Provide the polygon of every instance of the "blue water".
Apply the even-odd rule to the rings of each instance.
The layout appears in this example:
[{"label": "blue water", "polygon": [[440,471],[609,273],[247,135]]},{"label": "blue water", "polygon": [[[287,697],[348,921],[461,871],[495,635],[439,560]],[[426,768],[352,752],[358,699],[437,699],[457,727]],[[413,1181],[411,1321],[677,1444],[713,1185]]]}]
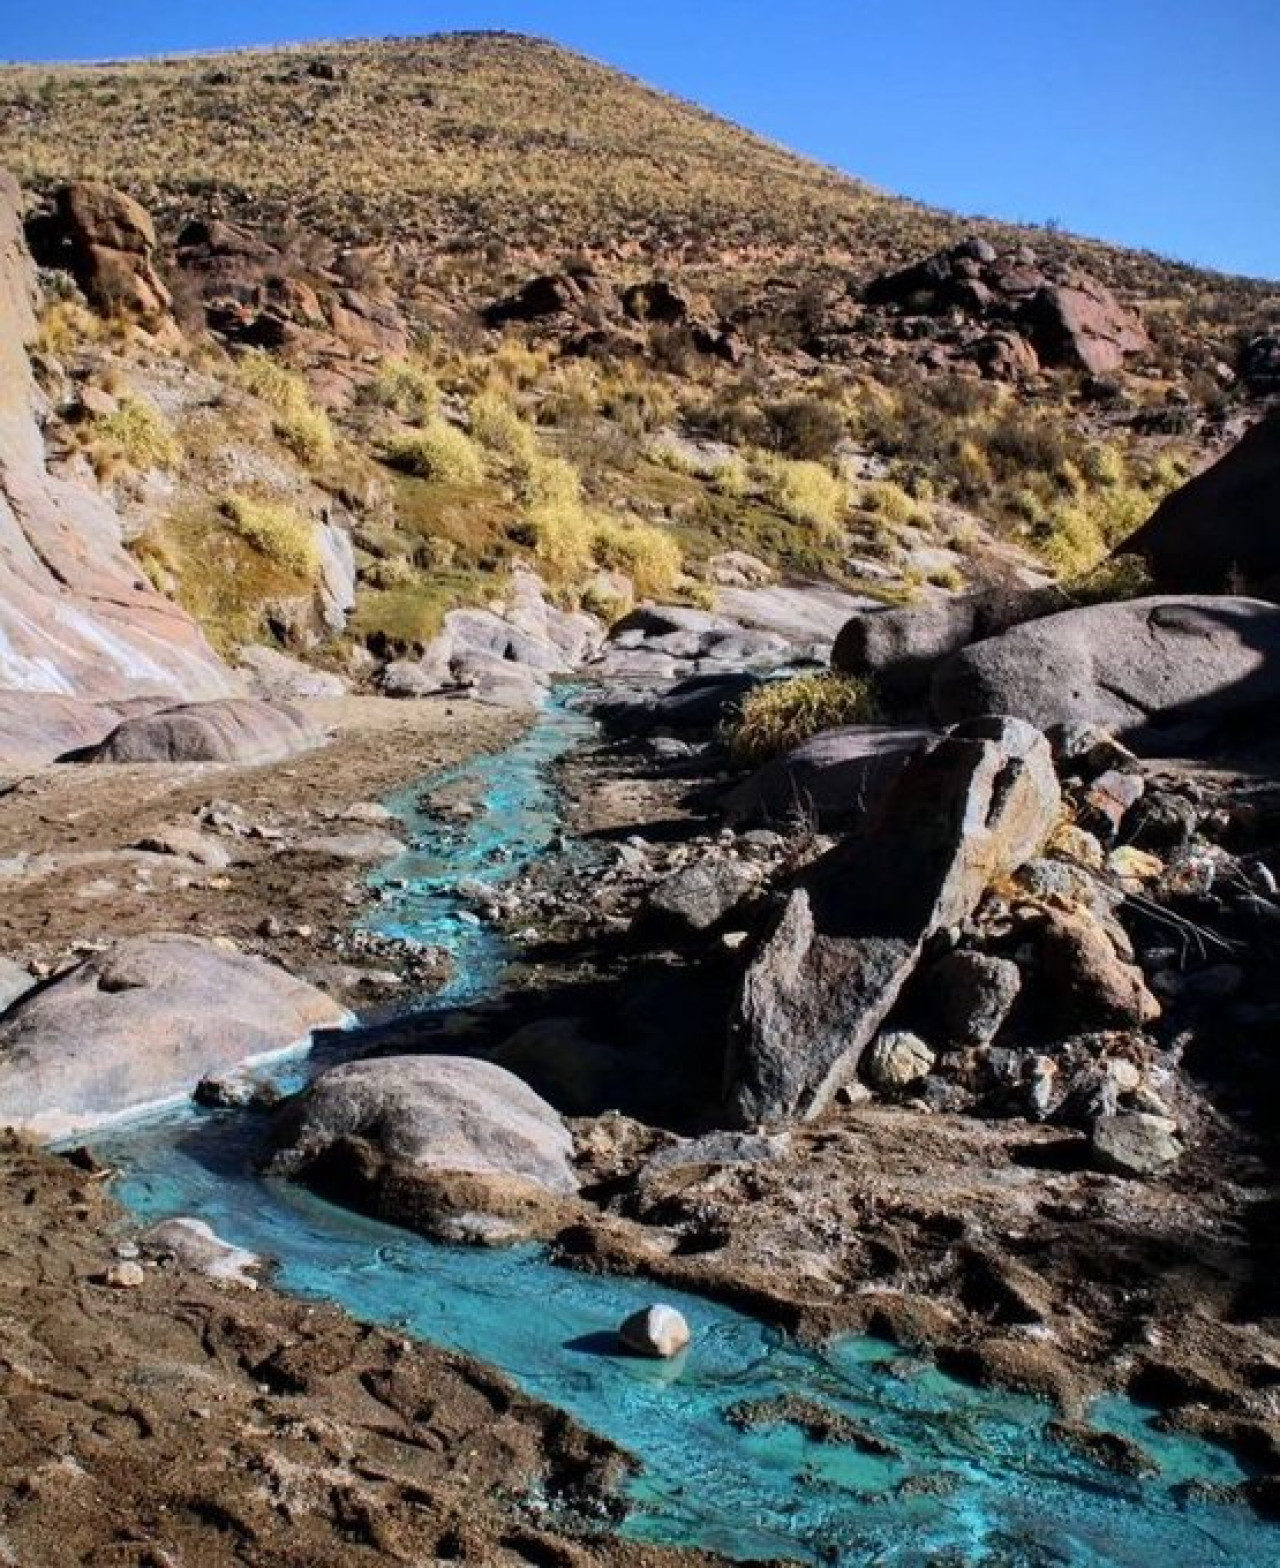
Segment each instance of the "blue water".
[{"label": "blue water", "polygon": [[[769,1557],[819,1564],[1026,1568],[1152,1568],[1152,1564],[1257,1567],[1280,1560],[1280,1532],[1242,1507],[1198,1501],[1185,1492],[1186,1482],[1232,1485],[1245,1475],[1230,1455],[1206,1444],[1156,1432],[1151,1413],[1118,1399],[1099,1404],[1097,1423],[1139,1438],[1160,1475],[1134,1481],[1097,1468],[1045,1434],[1050,1408],[1028,1398],[972,1388],[878,1340],[851,1338],[821,1352],[803,1349],[766,1325],[714,1303],[661,1290],[691,1321],[694,1345],[676,1364],[650,1364],[615,1354],[612,1327],[656,1292],[643,1282],[582,1276],[554,1266],[535,1247],[490,1251],[444,1247],[335,1208],[294,1186],[261,1180],[251,1172],[256,1124],[242,1115],[185,1108],[116,1130],[99,1148],[122,1172],[116,1192],[141,1219],[196,1213],[228,1239],[277,1260],[279,1284],[301,1295],[335,1301],[361,1319],[387,1324],[501,1367],[526,1389],[625,1447],[643,1462],[623,1534],[658,1542],[701,1546],[738,1559]],[[499,882],[554,844],[559,830],[547,765],[587,733],[586,720],[559,706],[513,748],[431,782],[473,786],[485,809],[470,820],[441,823],[418,810],[416,790],[394,802],[415,836],[415,845],[381,875],[388,892],[373,920],[380,929],[450,946],[460,970],[438,1008],[481,999],[499,985],[508,953],[497,933],[464,919],[448,889],[457,876]],[[798,1395],[850,1417],[893,1447],[892,1456],[871,1456],[850,1445],[814,1441],[787,1423],[743,1432],[727,1418],[739,1402]]]}]

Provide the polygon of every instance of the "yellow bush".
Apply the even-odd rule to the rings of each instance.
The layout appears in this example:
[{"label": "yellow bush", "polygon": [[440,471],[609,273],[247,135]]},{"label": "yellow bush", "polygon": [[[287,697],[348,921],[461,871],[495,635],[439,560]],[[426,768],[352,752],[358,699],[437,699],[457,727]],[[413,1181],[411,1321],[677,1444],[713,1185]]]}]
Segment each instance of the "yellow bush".
[{"label": "yellow bush", "polygon": [[736,454],[726,457],[716,464],[710,475],[710,483],[719,494],[732,499],[743,499],[751,493],[752,485],[750,469],[744,458]]},{"label": "yellow bush", "polygon": [[527,535],[537,556],[553,580],[564,580],[579,576],[592,566],[593,524],[579,504],[559,505],[552,502],[542,502],[531,507],[527,516]]},{"label": "yellow bush", "polygon": [[232,530],[272,563],[301,578],[314,581],[319,575],[321,561],[314,524],[283,503],[267,501],[237,494],[227,497],[220,508]]},{"label": "yellow bush", "polygon": [[336,449],[336,439],[331,422],[323,410],[313,408],[305,410],[297,410],[282,416],[273,423],[276,435],[305,465],[314,466],[324,463],[334,456]]},{"label": "yellow bush", "polygon": [[844,483],[818,462],[766,456],[759,459],[759,471],[767,501],[792,522],[811,526],[822,532],[836,529],[841,523],[848,501]]},{"label": "yellow bush", "polygon": [[336,438],[328,415],[314,404],[305,377],[276,361],[264,351],[251,350],[237,362],[236,379],[243,388],[271,408],[277,416],[273,422],[274,434],[303,462],[311,466],[330,460],[336,449]]},{"label": "yellow bush", "polygon": [[167,420],[152,404],[127,397],[112,413],[94,418],[91,424],[91,442],[111,457],[139,469],[173,468],[181,461],[182,450]]},{"label": "yellow bush", "polygon": [[434,482],[465,485],[478,484],[484,479],[484,462],[480,450],[465,432],[437,417],[432,417],[420,429],[391,437],[385,448],[385,459],[397,469]]},{"label": "yellow bush", "polygon": [[824,730],[875,721],[879,711],[871,685],[860,678],[824,671],[759,686],[744,699],[738,717],[728,725],[728,738],[734,757],[753,767],[789,750]]},{"label": "yellow bush", "polygon": [[547,507],[559,511],[582,507],[582,484],[580,475],[572,463],[565,458],[537,454],[527,466],[521,485],[521,498],[532,507]]},{"label": "yellow bush", "polygon": [[859,497],[863,504],[887,523],[904,526],[918,523],[925,515],[923,506],[901,485],[891,480],[869,482],[862,487]]},{"label": "yellow bush", "polygon": [[591,542],[591,553],[597,564],[607,569],[624,572],[630,577],[639,595],[657,598],[669,596],[675,588],[683,572],[683,554],[677,541],[662,528],[637,519],[603,518],[595,521]]},{"label": "yellow bush", "polygon": [[439,410],[439,389],[432,375],[421,362],[413,359],[393,359],[384,362],[369,389],[369,397],[380,406],[389,410],[408,422],[420,424]]},{"label": "yellow bush", "polygon": [[535,465],[539,457],[536,434],[520,415],[507,396],[492,386],[478,395],[470,405],[471,434],[481,445],[517,464],[523,472]]}]

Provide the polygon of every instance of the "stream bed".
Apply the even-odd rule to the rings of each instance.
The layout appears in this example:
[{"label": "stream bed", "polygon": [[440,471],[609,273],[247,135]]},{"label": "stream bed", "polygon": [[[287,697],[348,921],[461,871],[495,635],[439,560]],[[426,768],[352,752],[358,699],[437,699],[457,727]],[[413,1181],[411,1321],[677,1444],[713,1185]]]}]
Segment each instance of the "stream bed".
[{"label": "stream bed", "polygon": [[[814,1564],[1013,1568],[1148,1568],[1155,1560],[1196,1568],[1257,1568],[1280,1560],[1280,1528],[1206,1492],[1245,1479],[1243,1468],[1223,1449],[1156,1429],[1154,1413],[1119,1398],[1097,1402],[1092,1423],[1138,1440],[1157,1469],[1141,1479],[1113,1473],[1059,1442],[1046,1430],[1055,1413],[1040,1400],[970,1387],[886,1343],[859,1336],[813,1351],[733,1309],[637,1281],[579,1275],[552,1264],[536,1246],[493,1250],[446,1247],[336,1208],[295,1186],[257,1177],[253,1165],[261,1124],[253,1115],[189,1106],[114,1128],[94,1144],[121,1172],[113,1191],[144,1222],[186,1213],[206,1219],[222,1237],[274,1260],[279,1286],[500,1367],[524,1389],[629,1450],[642,1463],[620,1531],[633,1538],[713,1549],[735,1559],[772,1558]],[[456,1007],[494,995],[511,954],[499,934],[475,919],[451,890],[461,880],[501,882],[562,843],[552,765],[592,733],[590,721],[559,703],[512,747],[441,774],[390,801],[412,834],[412,846],[376,878],[384,895],[368,922],[381,931],[447,947],[456,959],[456,976],[428,1008]],[[673,1364],[618,1356],[612,1331],[626,1315],[658,1297],[680,1308],[693,1327],[693,1347]],[[483,803],[441,818],[418,804],[426,787]],[[281,1081],[292,1086],[307,1068],[296,1062],[281,1067]]]}]

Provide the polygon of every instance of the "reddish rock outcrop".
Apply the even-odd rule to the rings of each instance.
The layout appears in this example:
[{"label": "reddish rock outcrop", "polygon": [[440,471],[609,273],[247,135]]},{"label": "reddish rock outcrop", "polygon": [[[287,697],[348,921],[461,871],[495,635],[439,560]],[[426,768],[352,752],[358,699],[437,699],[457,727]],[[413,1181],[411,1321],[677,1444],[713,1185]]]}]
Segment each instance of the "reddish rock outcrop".
[{"label": "reddish rock outcrop", "polygon": [[157,237],[151,217],[135,199],[111,186],[92,181],[77,181],[63,187],[56,193],[54,211],[32,222],[33,242],[43,260],[70,271],[91,303],[101,310],[149,319],[166,315],[173,300],[155,265]]},{"label": "reddish rock outcrop", "polygon": [[[34,270],[22,236],[20,190],[11,177],[0,171],[0,689],[105,699],[161,694],[173,699],[216,697],[234,692],[238,683],[213,652],[194,621],[150,587],[122,547],[120,520],[98,494],[48,474],[38,416],[39,396],[25,350],[36,330],[33,308]],[[106,205],[96,233],[122,242],[137,231],[131,208]]]}]

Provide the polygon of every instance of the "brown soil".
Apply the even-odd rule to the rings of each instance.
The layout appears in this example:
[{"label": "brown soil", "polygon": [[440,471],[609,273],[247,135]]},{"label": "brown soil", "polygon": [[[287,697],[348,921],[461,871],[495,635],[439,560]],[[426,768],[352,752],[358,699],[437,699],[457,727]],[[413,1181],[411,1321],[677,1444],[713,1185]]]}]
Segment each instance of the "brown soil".
[{"label": "brown soil", "polygon": [[[336,942],[349,932],[355,910],[365,901],[365,866],[296,851],[301,838],[369,831],[366,824],[341,820],[343,812],[469,755],[501,748],[515,736],[523,721],[502,710],[468,702],[408,701],[356,697],[306,705],[337,732],[332,744],[279,765],[253,768],[200,765],[55,766],[17,782],[0,799],[0,950],[19,961],[61,966],[82,943],[162,930],[225,936],[284,965],[348,999],[359,980],[339,958]],[[196,813],[212,801],[242,808],[250,833],[216,837],[234,858],[227,870],[209,870],[178,857],[133,852],[130,847],[165,825],[199,826]],[[22,855],[42,857],[16,874],[4,876],[4,861]],[[274,917],[269,933],[260,930],[267,915]]]},{"label": "brown soil", "polygon": [[610,1445],[520,1394],[501,1374],[267,1290],[223,1287],[176,1267],[147,1264],[141,1286],[125,1289],[102,1282],[124,1230],[101,1181],[63,1161],[7,1143],[0,1151],[0,1561],[29,1567],[225,1568],[355,1568],[359,1564],[458,1562],[492,1567],[607,1563],[631,1568],[708,1564],[718,1559],[598,1538],[627,1462]]}]

